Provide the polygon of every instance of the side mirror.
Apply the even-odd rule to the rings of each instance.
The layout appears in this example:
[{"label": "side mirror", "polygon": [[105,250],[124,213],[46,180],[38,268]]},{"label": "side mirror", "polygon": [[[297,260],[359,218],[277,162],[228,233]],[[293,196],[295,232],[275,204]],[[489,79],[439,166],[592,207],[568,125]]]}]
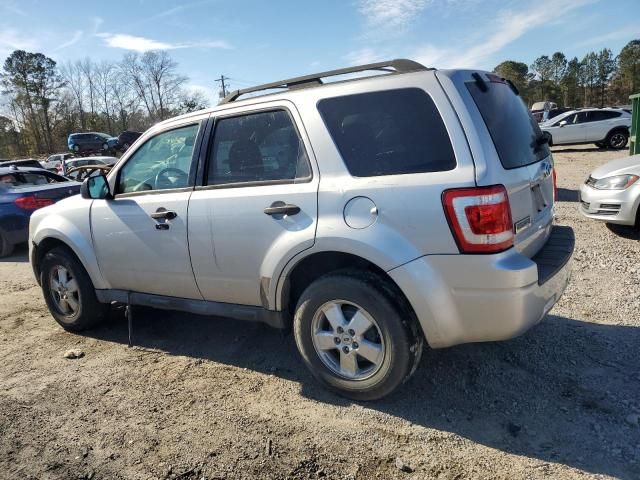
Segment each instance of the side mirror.
[{"label": "side mirror", "polygon": [[97,175],[86,178],[82,184],[80,192],[83,199],[107,199],[112,198],[109,186],[109,184],[105,175]]},{"label": "side mirror", "polygon": [[565,127],[563,126],[567,125],[568,122],[566,120],[562,120],[559,124],[558,123],[559,127]]}]

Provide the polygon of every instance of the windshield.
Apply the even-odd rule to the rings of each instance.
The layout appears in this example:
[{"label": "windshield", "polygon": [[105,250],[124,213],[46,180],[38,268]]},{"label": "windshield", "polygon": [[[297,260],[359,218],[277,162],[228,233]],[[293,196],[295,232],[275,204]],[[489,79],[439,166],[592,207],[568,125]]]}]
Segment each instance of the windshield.
[{"label": "windshield", "polygon": [[481,88],[477,82],[468,82],[466,86],[479,110],[492,139],[501,162],[505,169],[519,168],[540,161],[550,155],[548,145],[542,142],[543,134],[539,127],[519,95],[516,95],[509,85],[503,81],[492,81],[485,83],[485,92]]}]

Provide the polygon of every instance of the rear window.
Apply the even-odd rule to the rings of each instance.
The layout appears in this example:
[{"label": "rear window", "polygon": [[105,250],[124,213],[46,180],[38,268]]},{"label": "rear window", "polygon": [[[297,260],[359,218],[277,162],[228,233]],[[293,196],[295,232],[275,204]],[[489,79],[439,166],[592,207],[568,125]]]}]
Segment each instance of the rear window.
[{"label": "rear window", "polygon": [[67,181],[64,178],[53,174],[46,174],[26,172],[15,172],[17,173],[0,174],[0,187],[21,188],[32,186],[44,185]]},{"label": "rear window", "polygon": [[351,175],[361,177],[430,172],[451,170],[456,167],[456,160],[449,137],[442,119],[432,99],[425,91],[415,88],[409,88],[367,93],[324,99],[318,103],[318,109]]},{"label": "rear window", "polygon": [[492,139],[503,167],[507,169],[519,168],[542,160],[551,154],[546,144],[539,145],[537,140],[542,137],[542,132],[520,97],[514,93],[508,84],[496,81],[486,82],[487,90],[483,92],[476,82],[468,82],[466,86],[479,110]]}]

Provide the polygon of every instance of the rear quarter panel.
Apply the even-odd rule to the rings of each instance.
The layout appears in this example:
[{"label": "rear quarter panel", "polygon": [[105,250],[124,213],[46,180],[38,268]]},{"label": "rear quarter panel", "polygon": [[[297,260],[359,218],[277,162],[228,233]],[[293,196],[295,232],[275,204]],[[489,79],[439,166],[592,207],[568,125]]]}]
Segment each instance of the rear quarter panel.
[{"label": "rear quarter panel", "polygon": [[[281,298],[282,280],[302,257],[318,252],[331,251],[353,254],[368,260],[386,271],[419,257],[430,254],[458,254],[458,248],[453,238],[442,207],[441,194],[445,189],[474,185],[474,166],[465,135],[455,112],[432,72],[420,72],[327,86],[291,96],[301,114],[320,170],[320,182],[318,194],[318,224],[315,244],[288,264],[280,276],[275,299]],[[375,91],[415,87],[423,89],[433,100],[443,120],[457,160],[457,167],[451,171],[368,177],[352,177],[347,170],[340,154],[318,111],[317,103],[324,98]],[[347,203],[355,197],[367,197],[377,206],[377,219],[367,228],[351,228],[345,221],[344,210]]]}]

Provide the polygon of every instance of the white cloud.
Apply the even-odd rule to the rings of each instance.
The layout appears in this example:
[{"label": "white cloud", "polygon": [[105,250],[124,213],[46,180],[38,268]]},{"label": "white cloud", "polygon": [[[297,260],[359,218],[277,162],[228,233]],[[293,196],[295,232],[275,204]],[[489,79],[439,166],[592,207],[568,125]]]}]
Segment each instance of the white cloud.
[{"label": "white cloud", "polygon": [[371,48],[362,48],[362,49],[350,52],[345,56],[345,60],[351,65],[360,65],[372,63],[384,60],[385,58],[382,52],[375,50]]},{"label": "white cloud", "polygon": [[194,42],[170,43],[133,35],[123,34],[100,33],[96,36],[103,38],[106,46],[113,48],[118,48],[140,52],[152,50],[169,50],[191,48],[206,48],[229,49],[233,48],[227,42],[221,41],[208,41]]},{"label": "white cloud", "polygon": [[432,44],[427,44],[418,48],[414,55],[416,60],[426,65],[441,68],[471,68],[478,67],[489,68],[488,61],[505,47],[522,36],[526,33],[549,23],[549,12],[554,11],[553,21],[562,21],[562,17],[579,8],[599,0],[544,0],[527,10],[517,12],[512,10],[503,11],[498,14],[495,21],[485,25],[486,32],[491,32],[469,45],[459,45],[455,48],[451,47],[438,47]]},{"label": "white cloud", "polygon": [[74,33],[74,34],[72,38],[56,47],[53,51],[57,51],[68,47],[73,45],[79,41],[83,36],[83,31],[79,30]]},{"label": "white cloud", "polygon": [[0,28],[0,54],[6,54],[16,50],[25,50],[30,51],[37,50],[39,47],[38,42],[32,37],[24,36],[15,29],[7,28]]},{"label": "white cloud", "polygon": [[636,24],[631,24],[602,35],[594,36],[576,44],[577,47],[580,47],[596,45],[604,45],[609,41],[629,39],[629,41],[634,39],[640,37],[640,25]]},{"label": "white cloud", "polygon": [[427,5],[432,0],[360,0],[358,10],[366,18],[368,26],[374,28],[381,28],[388,31],[401,30],[407,27],[420,12],[425,9]]}]

